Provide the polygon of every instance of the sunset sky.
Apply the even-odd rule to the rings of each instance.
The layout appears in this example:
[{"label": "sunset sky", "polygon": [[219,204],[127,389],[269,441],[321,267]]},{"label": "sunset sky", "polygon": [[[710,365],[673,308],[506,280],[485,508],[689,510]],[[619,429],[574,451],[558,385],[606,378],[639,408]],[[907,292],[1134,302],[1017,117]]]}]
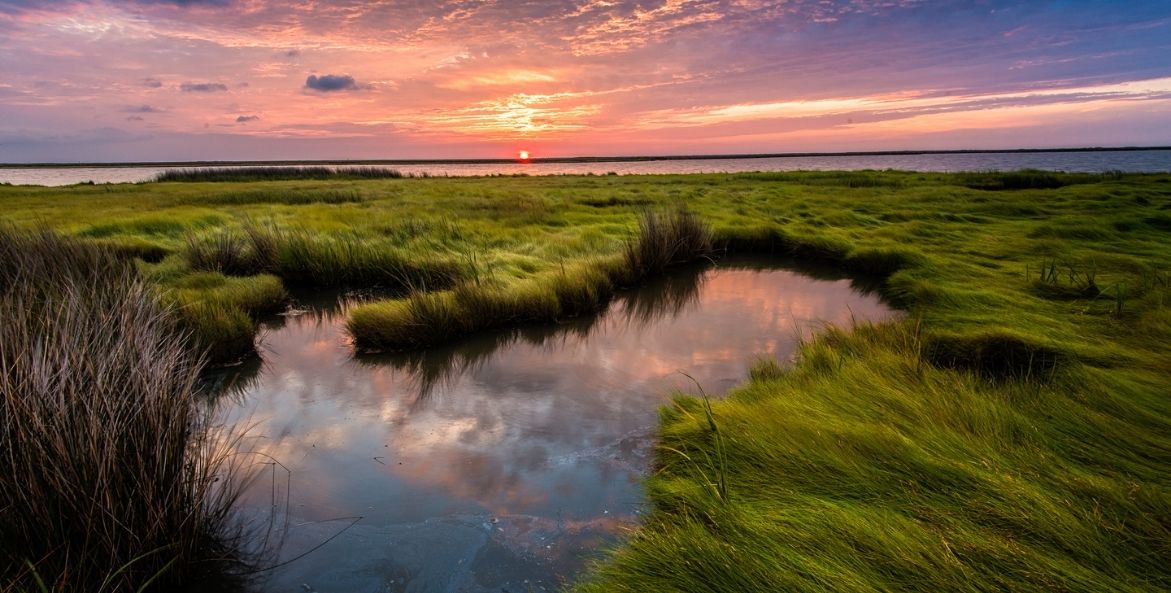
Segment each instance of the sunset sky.
[{"label": "sunset sky", "polygon": [[832,0],[457,0],[445,1],[193,0],[0,0],[0,162],[252,159],[425,158],[511,158],[524,148],[534,156],[623,155],[1146,145],[1171,145],[1171,2]]}]

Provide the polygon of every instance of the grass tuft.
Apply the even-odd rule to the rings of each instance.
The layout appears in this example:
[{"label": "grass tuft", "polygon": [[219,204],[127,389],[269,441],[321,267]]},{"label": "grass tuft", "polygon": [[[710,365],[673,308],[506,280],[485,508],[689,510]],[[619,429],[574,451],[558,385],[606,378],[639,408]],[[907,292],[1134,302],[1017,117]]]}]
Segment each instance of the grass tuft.
[{"label": "grass tuft", "polygon": [[631,285],[648,277],[661,274],[668,268],[712,256],[712,229],[692,213],[679,210],[664,214],[648,211],[640,217],[638,235],[626,243],[620,265],[604,260],[579,262],[526,282],[465,282],[451,291],[435,292],[415,291],[405,299],[364,304],[353,309],[347,322],[347,328],[359,349],[366,351],[410,349],[438,344],[461,335],[519,323],[550,322],[599,310],[608,303],[616,287]]},{"label": "grass tuft", "polygon": [[235,533],[231,510],[239,482],[225,442],[210,436],[196,398],[201,361],[188,347],[172,312],[136,274],[134,267],[107,248],[42,232],[28,233],[0,227],[0,307],[6,312],[0,333],[0,509],[0,589],[66,591],[169,590],[178,584],[193,585],[219,571],[241,566],[232,544]]},{"label": "grass tuft", "polygon": [[1068,352],[1004,332],[988,332],[972,335],[935,334],[924,337],[923,354],[932,364],[944,368],[973,371],[985,378],[997,380],[1017,379],[1022,380],[1049,378],[1058,367],[1070,361],[1072,357]]},{"label": "grass tuft", "polygon": [[637,237],[627,243],[624,251],[625,261],[630,274],[638,279],[663,273],[668,267],[711,256],[713,252],[713,233],[711,227],[703,222],[693,213],[681,209],[666,213],[646,211],[640,217]]},{"label": "grass tuft", "polygon": [[779,379],[784,376],[785,370],[774,358],[760,357],[753,362],[749,368],[749,378],[755,382],[761,382]]},{"label": "grass tuft", "polygon": [[956,175],[956,181],[967,188],[991,191],[1042,189],[1056,189],[1070,185],[1096,183],[1103,181],[1120,179],[1123,175],[1119,172],[1091,173],[1062,173],[1032,169],[1024,169],[1019,171],[997,172],[993,171],[964,173]]}]

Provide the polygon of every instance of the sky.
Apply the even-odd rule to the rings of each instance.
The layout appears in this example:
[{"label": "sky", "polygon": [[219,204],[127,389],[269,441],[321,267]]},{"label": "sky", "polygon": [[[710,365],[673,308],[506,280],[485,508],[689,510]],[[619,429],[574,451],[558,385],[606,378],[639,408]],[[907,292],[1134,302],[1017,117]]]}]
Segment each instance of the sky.
[{"label": "sky", "polygon": [[514,158],[522,148],[537,157],[1171,145],[1171,2],[871,0],[286,0],[0,0],[0,162],[79,162],[218,160]]}]

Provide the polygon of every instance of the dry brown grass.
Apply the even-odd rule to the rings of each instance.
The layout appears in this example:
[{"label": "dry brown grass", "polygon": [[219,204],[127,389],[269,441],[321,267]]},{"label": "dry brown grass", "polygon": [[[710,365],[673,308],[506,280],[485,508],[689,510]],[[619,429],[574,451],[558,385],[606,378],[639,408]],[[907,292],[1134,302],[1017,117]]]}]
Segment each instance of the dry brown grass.
[{"label": "dry brown grass", "polygon": [[231,508],[238,490],[226,442],[209,436],[196,388],[202,360],[190,351],[170,312],[138,277],[133,266],[104,248],[46,233],[26,233],[0,227],[0,308],[5,314],[0,328],[0,517],[0,591],[113,591],[169,588],[180,581],[189,586],[235,562]]}]

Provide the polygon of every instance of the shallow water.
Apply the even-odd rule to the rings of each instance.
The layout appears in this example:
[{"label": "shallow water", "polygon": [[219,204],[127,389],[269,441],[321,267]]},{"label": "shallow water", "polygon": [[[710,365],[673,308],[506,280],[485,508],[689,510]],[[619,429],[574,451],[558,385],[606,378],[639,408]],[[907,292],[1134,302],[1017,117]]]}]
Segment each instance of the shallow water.
[{"label": "shallow water", "polygon": [[[387,166],[405,173],[444,176],[598,174],[670,174],[768,171],[889,169],[936,172],[1036,169],[1075,172],[1125,171],[1130,172],[1171,172],[1171,150],[1161,150],[997,153],[807,156],[756,158],[685,159],[629,162],[532,163],[436,163]],[[92,181],[96,183],[133,183],[149,181],[167,169],[191,169],[180,167],[0,167],[0,183],[58,186]]]},{"label": "shallow water", "polygon": [[720,393],[745,380],[749,363],[761,354],[786,362],[793,357],[798,340],[828,323],[847,326],[854,320],[882,320],[896,313],[848,279],[742,263],[689,269],[620,296],[600,315],[557,324],[473,336],[447,347],[412,353],[355,357],[344,336],[344,305],[335,302],[267,324],[262,343],[263,363],[220,374],[222,415],[230,423],[253,424],[247,446],[279,460],[283,467],[261,465],[262,477],[243,499],[244,513],[260,521],[273,516],[285,534],[277,562],[305,556],[270,572],[261,589],[269,591],[550,591],[578,577],[585,562],[637,521],[645,503],[640,483],[648,468],[657,413],[673,389],[696,391],[685,371],[711,393]]}]

